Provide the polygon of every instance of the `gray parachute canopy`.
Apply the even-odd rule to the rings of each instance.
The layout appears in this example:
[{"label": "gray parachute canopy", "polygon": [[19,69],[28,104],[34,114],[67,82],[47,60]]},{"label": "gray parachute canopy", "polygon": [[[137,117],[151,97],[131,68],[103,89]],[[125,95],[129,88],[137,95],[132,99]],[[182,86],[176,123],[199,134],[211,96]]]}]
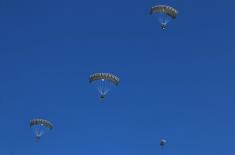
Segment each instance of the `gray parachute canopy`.
[{"label": "gray parachute canopy", "polygon": [[174,19],[175,19],[178,13],[178,11],[174,8],[170,6],[164,5],[157,5],[153,7],[152,7],[150,11],[150,14],[161,13],[162,13],[166,14]]},{"label": "gray parachute canopy", "polygon": [[92,83],[93,81],[102,80],[108,80],[112,82],[113,84],[117,86],[119,84],[120,80],[118,77],[110,73],[95,73],[91,75],[90,74],[89,82]]},{"label": "gray parachute canopy", "polygon": [[50,129],[53,129],[53,124],[47,120],[43,119],[33,119],[29,121],[31,122],[29,123],[30,127],[30,128],[35,125],[41,125],[46,127]]}]

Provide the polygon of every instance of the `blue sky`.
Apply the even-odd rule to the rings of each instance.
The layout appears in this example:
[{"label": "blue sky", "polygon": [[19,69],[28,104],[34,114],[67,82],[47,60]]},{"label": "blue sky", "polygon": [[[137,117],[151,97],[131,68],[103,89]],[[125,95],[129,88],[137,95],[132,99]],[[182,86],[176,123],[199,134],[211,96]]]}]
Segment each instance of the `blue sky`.
[{"label": "blue sky", "polygon": [[[197,155],[212,155],[235,154],[234,141],[235,136],[234,111],[234,94],[235,88],[234,57],[235,46],[234,42],[235,30],[234,9],[235,1],[205,1],[201,0],[193,1],[183,0],[179,1],[129,0],[121,0],[117,1],[109,0],[92,1],[88,0],[42,0],[38,1],[22,0],[2,0],[0,4],[0,117],[1,124],[0,133],[0,155],[7,155],[117,155],[155,155],[159,154],[170,155],[180,155],[184,154]],[[111,72],[119,76],[121,80],[120,86],[110,92],[104,104],[99,103],[97,92],[88,82],[89,75],[95,72]],[[169,24],[168,32],[161,31],[157,19],[149,15],[149,8],[157,4],[169,4],[178,9],[180,13],[177,19]],[[29,120],[36,117],[40,117],[48,119],[55,124],[55,129],[43,137],[40,143],[35,143],[32,132],[28,125]],[[159,149],[159,140],[162,136],[166,138],[169,142],[164,151]]]}]

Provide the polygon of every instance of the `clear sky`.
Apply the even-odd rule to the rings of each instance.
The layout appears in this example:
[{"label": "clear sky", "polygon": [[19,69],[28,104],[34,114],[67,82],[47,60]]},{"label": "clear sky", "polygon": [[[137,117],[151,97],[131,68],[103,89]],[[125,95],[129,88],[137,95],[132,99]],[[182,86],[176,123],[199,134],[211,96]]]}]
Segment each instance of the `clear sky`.
[{"label": "clear sky", "polygon": [[[0,155],[7,155],[222,155],[235,154],[234,139],[235,124],[234,120],[235,98],[235,70],[235,30],[234,8],[235,2],[231,0],[206,0],[180,0],[176,1],[170,0],[161,1],[151,0],[98,0],[1,0],[0,5],[0,121]],[[110,72],[119,76],[121,80],[120,86],[110,92],[103,104],[99,102],[97,91],[88,82],[89,75],[95,72]],[[180,13],[177,19],[170,23],[168,31],[164,32],[159,28],[158,20],[149,14],[150,7],[157,4],[168,4],[178,9]],[[29,120],[36,117],[46,118],[54,123],[55,128],[41,139],[41,143],[35,143],[32,130],[28,126]],[[168,140],[168,144],[162,152],[159,147],[159,140],[163,137]]]}]

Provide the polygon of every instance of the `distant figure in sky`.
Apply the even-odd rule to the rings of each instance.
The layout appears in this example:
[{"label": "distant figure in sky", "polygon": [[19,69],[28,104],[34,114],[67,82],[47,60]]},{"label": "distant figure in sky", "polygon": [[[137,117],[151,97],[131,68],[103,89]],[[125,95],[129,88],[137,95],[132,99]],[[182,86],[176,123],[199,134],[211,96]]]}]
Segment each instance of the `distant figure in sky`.
[{"label": "distant figure in sky", "polygon": [[160,145],[161,149],[163,149],[167,142],[167,140],[165,139],[161,139],[160,141]]}]

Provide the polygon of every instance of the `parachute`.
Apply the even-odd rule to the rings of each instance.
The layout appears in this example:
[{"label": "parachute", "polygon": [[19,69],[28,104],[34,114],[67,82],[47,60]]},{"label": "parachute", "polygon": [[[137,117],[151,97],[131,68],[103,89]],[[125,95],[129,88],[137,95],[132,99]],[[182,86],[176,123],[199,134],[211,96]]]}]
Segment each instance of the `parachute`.
[{"label": "parachute", "polygon": [[35,136],[35,137],[37,141],[40,140],[43,135],[50,130],[54,129],[53,128],[53,124],[47,120],[43,119],[32,119],[29,124],[30,128],[32,128],[34,132]]},{"label": "parachute", "polygon": [[163,149],[167,142],[167,140],[163,139],[160,140],[160,145],[161,149]]},{"label": "parachute", "polygon": [[93,84],[96,88],[97,88],[100,95],[101,102],[102,101],[103,101],[108,92],[114,87],[119,85],[120,79],[116,76],[110,73],[95,73],[91,75],[90,74],[89,83]]},{"label": "parachute", "polygon": [[164,5],[157,5],[153,7],[152,7],[150,11],[150,13],[151,15],[156,14],[158,17],[162,29],[165,30],[167,29],[167,25],[171,20],[176,18],[178,14],[178,11],[174,8],[170,6]]}]

